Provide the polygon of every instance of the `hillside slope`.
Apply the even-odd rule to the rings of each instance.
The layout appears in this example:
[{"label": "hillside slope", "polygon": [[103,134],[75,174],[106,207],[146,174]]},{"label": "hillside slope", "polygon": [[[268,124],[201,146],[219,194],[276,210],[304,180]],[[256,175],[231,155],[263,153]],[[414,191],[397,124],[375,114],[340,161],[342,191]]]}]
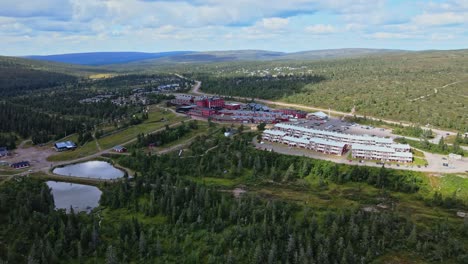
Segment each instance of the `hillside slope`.
[{"label": "hillside slope", "polygon": [[108,70],[101,69],[92,67],[88,67],[57,63],[37,61],[26,59],[11,57],[4,57],[0,56],[0,93],[2,96],[16,94],[26,91],[47,88],[75,81],[79,78],[88,76],[93,74],[109,72]]}]

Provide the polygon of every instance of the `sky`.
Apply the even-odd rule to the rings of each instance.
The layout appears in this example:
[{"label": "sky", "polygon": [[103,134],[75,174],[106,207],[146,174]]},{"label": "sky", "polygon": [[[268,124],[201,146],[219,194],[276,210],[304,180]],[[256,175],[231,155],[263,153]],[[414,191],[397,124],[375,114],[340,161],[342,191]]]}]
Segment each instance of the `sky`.
[{"label": "sky", "polygon": [[106,51],[133,51],[156,52],[181,50],[192,51],[255,49],[291,52],[297,51],[340,48],[378,48],[415,50],[438,49],[468,49],[468,0],[429,1],[425,0],[35,0],[31,1],[13,0],[0,0],[0,54],[14,56]]}]

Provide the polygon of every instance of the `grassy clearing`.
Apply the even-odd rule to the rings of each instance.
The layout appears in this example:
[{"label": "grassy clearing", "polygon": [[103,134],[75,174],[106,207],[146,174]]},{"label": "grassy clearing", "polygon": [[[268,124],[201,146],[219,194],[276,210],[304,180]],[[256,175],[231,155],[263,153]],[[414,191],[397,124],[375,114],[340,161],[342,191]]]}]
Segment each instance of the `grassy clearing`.
[{"label": "grassy clearing", "polygon": [[442,177],[432,176],[427,176],[431,178],[431,183],[434,185],[432,190],[440,192],[444,196],[451,196],[455,194],[459,198],[463,200],[468,201],[468,179],[463,177],[458,176],[454,174],[449,174]]},{"label": "grassy clearing", "polygon": [[70,151],[61,152],[55,155],[50,156],[46,159],[49,161],[64,161],[71,160],[88,156],[98,152],[98,149],[96,145],[96,142],[94,140],[88,142],[74,150]]},{"label": "grassy clearing", "polygon": [[413,165],[420,166],[424,166],[428,163],[427,162],[424,158],[417,157],[414,157],[414,159],[412,163]]},{"label": "grassy clearing", "polygon": [[210,129],[207,123],[205,122],[199,122],[197,123],[198,127],[196,130],[192,130],[188,133],[182,137],[177,140],[167,143],[155,148],[156,151],[160,151],[168,148],[174,146],[185,143],[188,140],[195,137],[200,135],[209,133]]},{"label": "grassy clearing", "polygon": [[89,78],[95,80],[99,79],[110,78],[116,76],[116,74],[106,73],[103,73],[99,74],[94,74],[89,76]]},{"label": "grassy clearing", "polygon": [[[444,137],[444,141],[449,144],[453,144],[455,142],[456,136],[457,135],[451,135]],[[468,144],[462,142],[462,143],[459,144],[463,146],[468,146]]]},{"label": "grassy clearing", "polygon": [[150,224],[153,225],[162,224],[166,223],[166,217],[158,215],[159,216],[149,217],[140,212],[135,212],[125,208],[117,209],[112,210],[108,208],[103,208],[101,216],[102,216],[104,226],[113,226],[117,225],[123,221],[129,221],[135,218],[140,222],[146,225]]},{"label": "grassy clearing", "polygon": [[239,178],[235,179],[221,178],[207,177],[190,177],[187,179],[189,179],[195,182],[214,187],[226,187],[231,188],[239,184],[243,181]]},{"label": "grassy clearing", "polygon": [[16,169],[6,166],[0,166],[0,175],[3,176],[9,176],[24,172],[25,172],[30,168]]},{"label": "grassy clearing", "polygon": [[122,144],[136,138],[138,134],[143,133],[149,133],[168,125],[169,125],[183,120],[187,118],[178,116],[168,111],[163,111],[159,110],[155,111],[150,111],[148,120],[141,124],[127,128],[127,129],[111,135],[101,138],[98,140],[103,150],[111,148],[116,145]]}]

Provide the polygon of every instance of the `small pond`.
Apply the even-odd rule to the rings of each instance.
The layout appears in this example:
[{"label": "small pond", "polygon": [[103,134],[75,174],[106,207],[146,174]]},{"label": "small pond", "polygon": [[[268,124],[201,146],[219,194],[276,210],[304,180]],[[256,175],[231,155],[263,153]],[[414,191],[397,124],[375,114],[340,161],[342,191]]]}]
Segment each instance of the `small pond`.
[{"label": "small pond", "polygon": [[52,189],[51,194],[52,192],[54,198],[56,209],[66,209],[67,212],[69,212],[71,206],[75,212],[82,212],[84,211],[89,213],[91,210],[99,205],[99,201],[102,193],[97,187],[86,185],[70,183],[63,182],[47,181],[46,184]]},{"label": "small pond", "polygon": [[58,167],[53,170],[53,173],[64,176],[79,177],[89,178],[106,179],[115,179],[124,177],[124,172],[116,168],[109,163],[104,161],[88,161],[86,162],[69,165],[62,167]]}]

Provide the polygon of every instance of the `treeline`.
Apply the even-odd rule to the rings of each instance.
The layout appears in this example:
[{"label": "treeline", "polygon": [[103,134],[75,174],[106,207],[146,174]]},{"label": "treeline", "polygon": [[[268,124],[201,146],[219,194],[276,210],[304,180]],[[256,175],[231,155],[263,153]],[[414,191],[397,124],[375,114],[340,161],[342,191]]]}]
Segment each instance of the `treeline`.
[{"label": "treeline", "polygon": [[110,102],[110,100],[105,100],[98,103],[80,103],[80,100],[94,96],[98,93],[83,90],[65,89],[61,91],[55,91],[47,93],[42,93],[32,94],[27,96],[17,97],[10,100],[12,103],[29,106],[29,107],[37,109],[44,112],[75,117],[80,116],[104,120],[110,120],[122,118],[131,110],[131,107],[123,106],[118,106]]},{"label": "treeline", "polygon": [[[235,199],[228,195],[203,186],[188,182],[164,173],[156,178],[154,184],[149,185],[145,173],[137,181],[135,186],[125,183],[113,186],[105,191],[101,201],[103,205],[115,209],[126,208],[130,211],[148,216],[164,216],[166,220],[164,224],[146,226],[135,219],[119,222],[112,244],[112,250],[108,257],[123,262],[138,260],[142,262],[151,262],[156,259],[162,262],[185,263],[201,262],[206,263],[369,263],[377,257],[393,250],[412,250],[436,259],[447,255],[463,257],[462,247],[446,247],[441,251],[433,252],[440,242],[449,240],[448,235],[442,235],[439,241],[432,237],[425,241],[419,237],[421,231],[408,219],[402,218],[392,213],[373,214],[357,210],[341,210],[318,213],[306,208],[275,200],[266,201],[250,195]],[[443,234],[442,229],[437,235]],[[453,246],[454,241],[449,244]]]},{"label": "treeline", "polygon": [[403,144],[408,144],[415,148],[434,153],[442,154],[446,155],[452,153],[458,154],[463,156],[466,155],[466,151],[464,151],[460,146],[460,142],[459,144],[456,140],[453,145],[448,145],[445,141],[444,137],[441,137],[441,138],[438,143],[439,144],[435,144],[430,142],[426,139],[420,139],[419,141],[407,139],[405,138],[398,138],[394,141],[396,141]]},{"label": "treeline", "polygon": [[20,65],[6,65],[0,64],[0,96],[9,96],[20,95],[25,92],[28,91],[36,90],[53,87],[68,83],[77,81],[78,78],[70,75],[53,72],[30,69]]},{"label": "treeline", "polygon": [[105,78],[86,82],[98,87],[102,87],[106,88],[113,87],[129,87],[137,85],[142,86],[146,88],[155,88],[160,85],[172,84],[173,83],[178,83],[182,89],[188,89],[194,82],[191,80],[184,79],[172,74],[125,74],[107,78]]},{"label": "treeline", "polygon": [[287,96],[294,92],[299,91],[307,84],[312,84],[321,82],[325,80],[325,77],[318,75],[281,76],[266,76],[262,77],[258,76],[239,77],[211,76],[202,74],[195,77],[203,83],[203,91],[209,93],[234,96],[241,96],[255,98],[275,99]]},{"label": "treeline", "polygon": [[47,185],[42,182],[26,178],[19,178],[4,184],[0,188],[0,242],[0,263],[68,263],[72,259],[80,263],[85,259],[89,259],[97,252],[101,238],[97,219],[87,215],[65,214],[64,210],[54,211],[54,200]]},{"label": "treeline", "polygon": [[155,133],[144,135],[146,134],[138,134],[137,141],[134,146],[138,148],[142,147],[146,147],[151,144],[155,146],[160,146],[179,139],[192,131],[198,129],[198,124],[196,120],[193,120],[187,123],[182,122],[182,124],[178,126],[172,128],[166,125],[165,130]]},{"label": "treeline", "polygon": [[[433,220],[430,225],[417,225],[412,218],[396,210],[389,210],[376,213],[353,208],[345,209],[315,209],[306,204],[262,198],[254,193],[247,193],[236,199],[229,193],[188,180],[202,176],[231,177],[231,167],[225,167],[232,151],[237,158],[235,164],[246,180],[268,178],[263,169],[274,164],[280,181],[294,181],[304,175],[317,178],[323,177],[324,182],[339,179],[336,175],[347,171],[348,165],[338,166],[336,171],[326,164],[301,157],[293,157],[255,150],[248,144],[253,135],[243,135],[232,138],[217,137],[201,138],[193,143],[187,156],[170,155],[148,156],[140,152],[119,159],[121,163],[136,168],[137,173],[134,178],[102,186],[101,208],[93,214],[65,214],[64,210],[54,212],[52,198],[46,185],[36,180],[26,178],[10,181],[0,187],[0,242],[0,262],[19,263],[211,263],[371,263],[381,256],[409,252],[417,258],[427,261],[464,263],[468,261],[468,252],[465,238],[468,234],[468,222],[462,223],[443,220]],[[388,171],[385,176],[391,179],[382,185],[383,191],[391,188],[409,192],[414,190],[395,187],[396,179],[392,178],[393,172]],[[412,172],[400,172],[402,177],[412,183]],[[375,169],[363,167],[361,173]],[[376,174],[384,169],[376,168]],[[219,163],[219,174],[215,163]],[[305,159],[313,163],[303,163]]]},{"label": "treeline", "polygon": [[0,133],[0,147],[5,147],[10,150],[11,150],[16,148],[16,140],[18,139],[16,135],[11,133]]},{"label": "treeline", "polygon": [[397,191],[412,193],[418,191],[420,180],[413,172],[391,170],[384,167],[380,168],[359,166],[349,166],[321,160],[315,160],[301,157],[282,155],[276,153],[256,150],[251,147],[252,134],[248,133],[239,137],[235,140],[223,137],[212,138],[203,136],[193,142],[189,151],[185,151],[187,158],[180,158],[175,154],[162,157],[151,156],[147,157],[138,152],[132,156],[122,158],[120,162],[123,166],[131,168],[137,171],[142,171],[146,172],[166,170],[176,175],[191,175],[195,174],[200,176],[234,178],[244,176],[254,179],[260,179],[278,182],[287,182],[308,177],[315,179],[322,185],[326,186],[328,182],[343,184],[347,182],[364,182],[376,187]]},{"label": "treeline", "polygon": [[16,133],[23,138],[27,138],[31,137],[34,144],[38,144],[47,142],[53,139],[58,139],[80,130],[86,122],[85,118],[66,119],[57,115],[50,115],[36,111],[26,106],[15,105],[7,102],[0,102],[0,132],[8,133],[12,132]]},{"label": "treeline", "polygon": [[427,138],[433,138],[433,133],[431,129],[423,129],[419,126],[417,125],[413,125],[411,126],[404,126],[397,128],[393,129],[392,133],[405,136],[420,138],[420,137]]}]

